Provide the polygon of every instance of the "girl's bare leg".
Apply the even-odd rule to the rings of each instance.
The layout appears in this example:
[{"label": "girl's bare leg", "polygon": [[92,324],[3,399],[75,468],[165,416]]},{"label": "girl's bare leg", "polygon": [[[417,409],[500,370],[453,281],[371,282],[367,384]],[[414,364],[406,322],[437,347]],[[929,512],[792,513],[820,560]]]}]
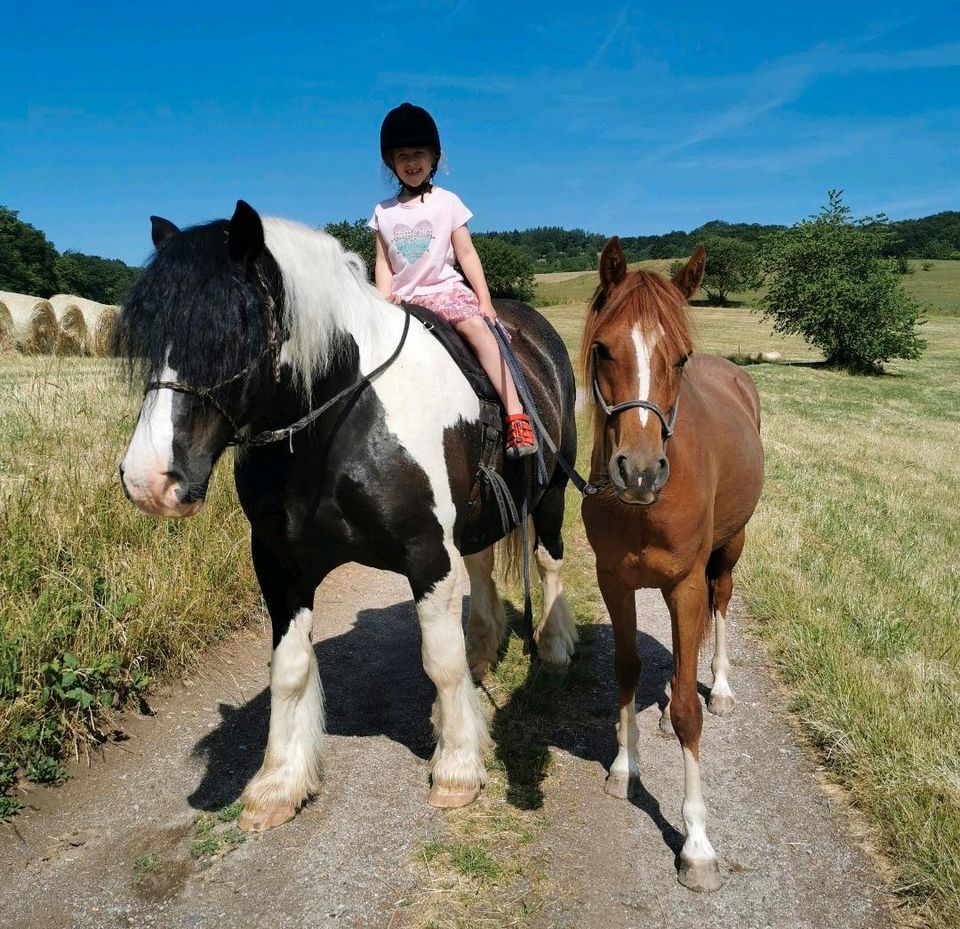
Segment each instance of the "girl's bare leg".
[{"label": "girl's bare leg", "polygon": [[482,316],[478,315],[457,323],[453,326],[468,343],[474,352],[481,366],[489,378],[504,405],[507,416],[524,412],[512,376],[502,356],[496,339]]}]

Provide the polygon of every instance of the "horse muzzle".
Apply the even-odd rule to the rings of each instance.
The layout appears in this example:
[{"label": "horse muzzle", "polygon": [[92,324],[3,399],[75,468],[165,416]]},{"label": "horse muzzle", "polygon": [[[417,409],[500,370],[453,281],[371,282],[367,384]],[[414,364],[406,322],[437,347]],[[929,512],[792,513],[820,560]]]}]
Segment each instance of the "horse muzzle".
[{"label": "horse muzzle", "polygon": [[669,462],[664,454],[650,461],[640,462],[632,456],[616,451],[608,463],[608,472],[617,497],[626,504],[646,506],[656,502],[669,476]]},{"label": "horse muzzle", "polygon": [[134,477],[125,471],[124,463],[119,467],[121,483],[125,496],[147,515],[181,518],[195,515],[203,506],[206,487],[196,487],[186,480],[183,475],[175,471],[156,471],[147,475]]}]

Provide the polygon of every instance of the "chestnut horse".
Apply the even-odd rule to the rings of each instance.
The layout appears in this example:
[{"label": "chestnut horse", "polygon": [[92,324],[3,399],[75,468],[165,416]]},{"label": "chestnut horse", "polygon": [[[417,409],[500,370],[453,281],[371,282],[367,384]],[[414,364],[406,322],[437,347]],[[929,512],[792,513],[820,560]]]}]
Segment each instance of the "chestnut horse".
[{"label": "chestnut horse", "polygon": [[618,754],[611,767],[605,790],[623,799],[640,786],[635,693],[641,670],[637,647],[636,589],[659,587],[671,614],[674,664],[670,701],[660,724],[668,732],[670,721],[682,747],[685,781],[682,814],[686,838],[680,854],[679,881],[693,890],[715,890],[721,885],[717,856],[706,834],[699,759],[702,712],[697,691],[698,653],[712,614],[717,635],[709,710],[723,716],[735,707],[727,677],[725,618],[732,591],[732,572],[744,546],[745,527],[759,500],[763,478],[759,398],[751,378],[733,363],[712,355],[693,355],[686,300],[700,287],[706,260],[702,246],[672,281],[648,270],[629,271],[617,238],[604,247],[599,266],[600,283],[587,316],[580,359],[595,398],[594,439],[590,476],[601,492],[583,499],[582,514],[589,541],[595,552],[598,583],[612,621],[615,640],[615,666],[619,692]]}]

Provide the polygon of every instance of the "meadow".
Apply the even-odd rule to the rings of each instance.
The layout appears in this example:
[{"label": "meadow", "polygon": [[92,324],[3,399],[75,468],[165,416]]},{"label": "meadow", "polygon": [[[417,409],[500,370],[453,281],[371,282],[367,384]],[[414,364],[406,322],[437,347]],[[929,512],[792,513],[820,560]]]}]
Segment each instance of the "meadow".
[{"label": "meadow", "polygon": [[[891,364],[885,377],[854,377],[821,367],[816,352],[798,340],[771,336],[769,326],[747,308],[694,308],[698,350],[745,355],[777,350],[782,361],[749,367],[763,395],[767,485],[735,580],[758,632],[769,645],[794,710],[829,771],[870,819],[909,913],[932,926],[960,926],[960,582],[960,318],[960,262],[934,262],[930,272],[917,268],[905,283],[937,307],[923,329],[930,346],[921,360]],[[179,673],[197,659],[209,643],[260,614],[247,548],[247,525],[237,506],[228,461],[218,467],[205,510],[187,522],[143,518],[121,495],[115,472],[138,404],[104,359],[0,357],[0,661],[0,786],[10,788],[0,814],[16,811],[15,773],[46,783],[62,779],[64,751],[110,736],[110,709],[149,698],[151,678]],[[510,805],[483,804],[459,820],[460,835],[423,851],[430,882],[455,876],[465,905],[495,878],[526,873],[525,845],[537,831],[541,813],[521,797]],[[511,709],[493,720],[499,752],[522,752],[533,790],[549,762],[543,737],[562,702],[574,713],[579,679],[530,688],[516,640],[490,684],[498,704]],[[586,648],[599,606],[575,493],[570,494],[567,521],[567,582]],[[538,299],[576,357],[583,317],[595,275],[541,282]],[[490,797],[505,789],[503,756],[490,759]]]}]

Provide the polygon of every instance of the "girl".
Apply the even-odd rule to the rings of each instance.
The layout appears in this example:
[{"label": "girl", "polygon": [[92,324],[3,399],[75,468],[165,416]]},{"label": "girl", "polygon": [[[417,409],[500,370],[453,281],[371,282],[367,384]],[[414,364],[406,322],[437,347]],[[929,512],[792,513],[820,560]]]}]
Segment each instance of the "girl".
[{"label": "girl", "polygon": [[[380,130],[381,157],[401,185],[397,195],[378,204],[368,224],[376,233],[375,285],[382,295],[396,304],[405,301],[424,306],[452,324],[473,350],[500,397],[506,412],[506,454],[512,458],[533,454],[538,449],[530,420],[522,409],[511,374],[501,358],[496,340],[484,319],[497,320],[481,264],[465,224],[473,216],[456,195],[432,184],[441,153],[438,129],[431,115],[422,108],[405,102],[387,114]],[[467,287],[453,265],[457,260],[473,289]]]}]

